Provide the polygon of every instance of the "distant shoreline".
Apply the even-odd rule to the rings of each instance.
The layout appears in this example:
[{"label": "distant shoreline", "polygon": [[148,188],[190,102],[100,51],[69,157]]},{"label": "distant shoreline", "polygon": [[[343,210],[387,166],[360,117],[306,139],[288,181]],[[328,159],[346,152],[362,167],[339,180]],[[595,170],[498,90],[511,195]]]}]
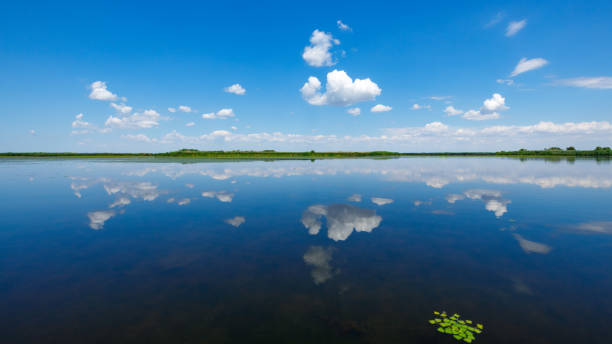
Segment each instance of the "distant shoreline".
[{"label": "distant shoreline", "polygon": [[131,158],[140,157],[163,158],[199,158],[222,159],[311,159],[338,158],[375,158],[398,157],[446,157],[564,157],[569,158],[592,157],[608,158],[612,157],[612,150],[608,147],[598,147],[593,150],[576,150],[572,149],[564,150],[557,148],[542,150],[527,150],[491,152],[444,152],[404,153],[383,151],[361,152],[279,152],[271,150],[257,151],[203,151],[188,149],[163,153],[85,153],[63,152],[12,152],[0,153],[0,158],[20,157],[41,158],[49,157],[64,158]]}]

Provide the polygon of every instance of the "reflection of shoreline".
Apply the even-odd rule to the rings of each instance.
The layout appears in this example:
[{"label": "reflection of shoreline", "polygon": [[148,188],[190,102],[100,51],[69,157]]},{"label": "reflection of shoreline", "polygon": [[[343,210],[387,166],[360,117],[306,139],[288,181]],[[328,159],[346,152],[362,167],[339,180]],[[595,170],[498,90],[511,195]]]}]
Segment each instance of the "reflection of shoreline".
[{"label": "reflection of shoreline", "polygon": [[215,162],[184,164],[150,164],[144,168],[126,172],[130,176],[144,176],[150,173],[159,173],[173,179],[186,175],[201,175],[217,180],[225,180],[240,177],[269,178],[278,178],[302,176],[352,175],[377,176],[386,181],[423,183],[434,188],[441,188],[450,184],[480,181],[490,184],[523,184],[534,185],[544,188],[553,188],[559,186],[587,188],[612,188],[612,175],[605,166],[576,164],[560,165],[553,169],[536,161],[528,161],[519,164],[514,160],[506,159],[466,158],[461,160],[445,158],[406,158],[402,159],[380,161],[364,159],[354,160],[319,160],[314,163],[302,161],[277,161],[272,164],[259,161],[239,162]]}]

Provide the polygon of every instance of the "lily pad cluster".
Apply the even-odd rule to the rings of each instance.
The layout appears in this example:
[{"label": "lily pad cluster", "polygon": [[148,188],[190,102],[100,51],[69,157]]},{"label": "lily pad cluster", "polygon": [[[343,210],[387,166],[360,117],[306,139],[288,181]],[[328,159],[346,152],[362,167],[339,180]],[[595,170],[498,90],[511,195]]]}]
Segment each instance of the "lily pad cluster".
[{"label": "lily pad cluster", "polygon": [[481,334],[484,328],[482,324],[475,324],[470,320],[461,320],[460,315],[456,313],[449,317],[445,312],[440,312],[434,311],[435,318],[433,320],[429,320],[429,323],[437,327],[438,332],[451,335],[457,340],[467,342],[465,343],[470,343],[475,340],[475,334]]}]

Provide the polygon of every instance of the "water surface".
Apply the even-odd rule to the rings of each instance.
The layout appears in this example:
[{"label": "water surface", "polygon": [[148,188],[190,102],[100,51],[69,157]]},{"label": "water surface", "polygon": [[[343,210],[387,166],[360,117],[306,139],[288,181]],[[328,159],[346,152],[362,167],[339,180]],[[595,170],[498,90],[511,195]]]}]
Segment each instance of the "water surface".
[{"label": "water surface", "polygon": [[485,332],[476,337],[476,343],[610,343],[609,325],[612,312],[612,165],[607,161],[582,160],[570,161],[526,160],[502,158],[405,158],[301,161],[256,161],[228,162],[187,160],[115,159],[0,159],[0,332],[5,343],[132,342],[203,343],[453,343],[454,339],[438,333],[428,322],[434,310],[451,312],[484,324]]}]

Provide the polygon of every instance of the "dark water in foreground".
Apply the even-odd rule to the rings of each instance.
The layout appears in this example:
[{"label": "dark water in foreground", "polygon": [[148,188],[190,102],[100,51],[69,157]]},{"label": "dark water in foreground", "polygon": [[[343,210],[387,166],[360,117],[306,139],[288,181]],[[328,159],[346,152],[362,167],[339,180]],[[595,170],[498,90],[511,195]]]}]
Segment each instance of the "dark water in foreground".
[{"label": "dark water in foreground", "polygon": [[209,162],[129,160],[0,160],[0,343],[96,343],[143,342],[178,343],[450,343],[457,342],[428,323],[434,310],[451,312],[484,324],[485,330],[474,343],[611,343],[612,335],[612,164],[592,161],[560,162],[495,158],[408,158],[387,160],[351,160],[248,162]]}]

